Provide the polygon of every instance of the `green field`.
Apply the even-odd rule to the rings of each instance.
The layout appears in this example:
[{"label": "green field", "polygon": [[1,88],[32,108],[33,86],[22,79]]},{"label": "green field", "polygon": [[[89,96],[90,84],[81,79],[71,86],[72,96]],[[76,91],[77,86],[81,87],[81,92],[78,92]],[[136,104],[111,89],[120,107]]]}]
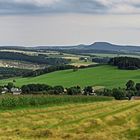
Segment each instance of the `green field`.
[{"label": "green field", "polygon": [[140,140],[140,101],[107,101],[105,102],[84,103],[76,104],[67,104],[62,106],[44,107],[30,108],[14,110],[10,111],[0,111],[0,139],[5,140],[64,140]]},{"label": "green field", "polygon": [[[111,88],[114,87],[119,87],[119,86],[123,87],[128,80],[133,80],[136,82],[140,82],[140,70],[133,70],[135,71],[127,70],[120,70],[115,67],[109,66],[105,65],[107,66],[100,66],[92,68],[81,69],[75,72],[72,71],[74,70],[68,70],[55,72],[43,75],[37,77],[23,78],[14,78],[16,80],[15,84],[18,86],[21,86],[25,84],[25,85],[31,83],[43,83],[51,85],[62,85],[66,87],[75,86],[75,85],[79,85],[82,87],[89,85],[98,86],[103,86]],[[0,80],[0,85],[4,85],[8,83],[13,81],[13,78],[11,79],[4,80]]]}]

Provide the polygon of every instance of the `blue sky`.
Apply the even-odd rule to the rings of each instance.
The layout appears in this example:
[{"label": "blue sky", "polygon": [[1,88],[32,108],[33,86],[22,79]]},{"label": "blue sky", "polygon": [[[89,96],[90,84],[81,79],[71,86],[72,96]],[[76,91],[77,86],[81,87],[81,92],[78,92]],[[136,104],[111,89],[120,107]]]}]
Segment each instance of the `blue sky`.
[{"label": "blue sky", "polygon": [[140,39],[139,41],[140,31],[140,0],[0,0],[0,45],[23,45],[27,46],[46,45],[63,45],[84,44],[88,44],[92,43],[96,41],[107,41],[112,43],[121,44],[127,44],[140,45]]}]

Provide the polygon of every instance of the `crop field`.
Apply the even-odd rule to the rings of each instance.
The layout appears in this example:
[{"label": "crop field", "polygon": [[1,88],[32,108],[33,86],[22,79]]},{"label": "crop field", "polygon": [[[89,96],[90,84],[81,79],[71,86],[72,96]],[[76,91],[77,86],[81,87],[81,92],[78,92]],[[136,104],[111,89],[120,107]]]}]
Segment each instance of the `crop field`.
[{"label": "crop field", "polygon": [[[100,66],[91,68],[81,69],[75,72],[72,70],[68,70],[60,71],[42,75],[37,77],[21,78],[14,78],[16,82],[14,84],[18,86],[20,86],[32,83],[43,83],[54,86],[55,85],[62,85],[65,87],[75,86],[78,85],[82,87],[89,85],[98,86],[104,86],[109,88],[118,87],[124,87],[127,81],[129,80],[133,80],[136,82],[140,82],[140,70],[133,70],[135,71],[127,70],[120,70],[115,67],[106,65],[104,66]],[[4,85],[8,83],[13,81],[13,77],[12,79],[2,80],[0,80],[0,85]]]},{"label": "crop field", "polygon": [[6,95],[1,95],[0,98],[0,110],[14,109],[26,107],[33,107],[40,106],[44,105],[47,106],[62,105],[70,103],[84,103],[104,101],[110,101],[114,99],[113,97],[97,96],[66,96],[68,95],[57,96],[39,95],[22,95],[18,96]]},{"label": "crop field", "polygon": [[0,60],[0,67],[13,68],[28,69],[36,70],[37,69],[41,69],[45,68],[45,65],[41,64],[40,65],[38,64],[34,64],[29,62],[21,61],[11,60],[13,61],[9,60]]},{"label": "crop field", "polygon": [[68,104],[60,106],[44,107],[17,109],[14,110],[0,111],[0,139],[5,140],[29,140],[27,139],[34,140],[92,140],[140,140],[140,101],[107,101],[105,102],[99,102],[74,104]]},{"label": "crop field", "polygon": [[[72,60],[71,61],[70,65],[77,66],[77,67],[84,66],[93,65],[98,63],[96,63],[91,61],[89,56],[79,55],[65,54],[63,54],[63,58],[61,55],[61,58],[68,59]],[[81,57],[89,59],[87,61],[83,60],[80,60]]]}]

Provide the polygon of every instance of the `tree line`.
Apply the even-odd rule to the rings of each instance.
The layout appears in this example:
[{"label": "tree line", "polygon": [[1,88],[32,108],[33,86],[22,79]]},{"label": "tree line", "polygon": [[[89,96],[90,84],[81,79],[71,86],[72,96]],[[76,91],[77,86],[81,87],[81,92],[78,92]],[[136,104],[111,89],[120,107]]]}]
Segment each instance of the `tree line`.
[{"label": "tree line", "polygon": [[[75,86],[67,88],[64,88],[64,87],[60,85],[56,86],[52,86],[45,84],[30,84],[26,85],[23,85],[21,88],[22,94],[30,95],[31,94],[40,94],[55,95],[64,95],[62,94],[69,95],[81,95],[83,93],[85,95],[91,95],[89,94],[93,93],[93,88],[92,86],[88,86],[86,87],[82,90],[83,89],[79,86]],[[2,93],[3,88],[7,88],[7,92],[10,93],[12,93],[12,88],[16,88],[14,84],[12,82],[8,83],[8,84],[4,86],[0,86],[0,93]]]},{"label": "tree line", "polygon": [[27,74],[28,73],[32,72],[32,70],[25,69],[13,68],[8,68],[0,67],[0,79],[4,79],[18,76],[23,76]]},{"label": "tree line", "polygon": [[99,66],[101,64],[96,64],[96,65],[82,66],[76,67],[78,66],[68,65],[61,65],[49,66],[43,69],[33,70],[35,71],[30,71],[24,74],[23,77],[35,77],[40,75],[49,73],[57,71],[66,70],[72,69],[74,71],[78,71],[78,69],[82,69],[87,68]]},{"label": "tree line", "polygon": [[23,94],[36,94],[40,93],[42,94],[57,95],[65,94],[68,95],[82,95],[80,94],[89,95],[92,93],[93,93],[93,88],[92,86],[88,86],[86,87],[82,90],[83,89],[79,86],[75,86],[67,88],[65,88],[62,86],[51,86],[44,84],[29,84],[27,85],[23,85],[21,88]]},{"label": "tree line", "polygon": [[[82,88],[79,86],[75,86],[67,88],[64,88],[64,87],[60,85],[61,86],[52,86],[45,84],[31,84],[21,86],[22,94],[39,94],[56,95],[87,95],[102,96],[106,96],[113,97],[117,100],[121,100],[126,99],[130,100],[133,96],[140,96],[140,83],[135,83],[134,81],[130,80],[126,83],[126,88],[119,88],[107,89],[93,90],[95,89],[91,86],[87,86],[83,88]],[[11,92],[11,90],[14,86],[15,87],[13,83],[9,83],[3,87],[0,87],[0,91],[2,92],[2,90],[5,86],[8,90],[8,92]]]},{"label": "tree line", "polygon": [[121,69],[133,70],[140,69],[140,59],[139,58],[125,57],[114,57],[116,58],[111,58],[109,62],[110,66],[111,65],[117,66],[120,70]]},{"label": "tree line", "polygon": [[28,72],[29,73],[25,73],[25,75],[22,76],[24,77],[33,77],[48,73],[55,72],[56,71],[63,70],[74,69],[75,67],[76,66],[68,65],[57,65],[55,66],[50,66],[43,69],[40,69]]}]

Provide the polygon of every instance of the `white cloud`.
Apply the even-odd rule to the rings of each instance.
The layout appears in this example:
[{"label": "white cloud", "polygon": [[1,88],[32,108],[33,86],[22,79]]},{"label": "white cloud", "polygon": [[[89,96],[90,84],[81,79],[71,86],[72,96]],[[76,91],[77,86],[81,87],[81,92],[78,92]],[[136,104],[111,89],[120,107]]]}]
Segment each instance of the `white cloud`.
[{"label": "white cloud", "polygon": [[25,4],[23,3],[30,4],[34,4],[39,6],[43,5],[41,6],[46,5],[51,5],[57,2],[60,2],[62,0],[14,0],[14,2],[20,3]]}]

